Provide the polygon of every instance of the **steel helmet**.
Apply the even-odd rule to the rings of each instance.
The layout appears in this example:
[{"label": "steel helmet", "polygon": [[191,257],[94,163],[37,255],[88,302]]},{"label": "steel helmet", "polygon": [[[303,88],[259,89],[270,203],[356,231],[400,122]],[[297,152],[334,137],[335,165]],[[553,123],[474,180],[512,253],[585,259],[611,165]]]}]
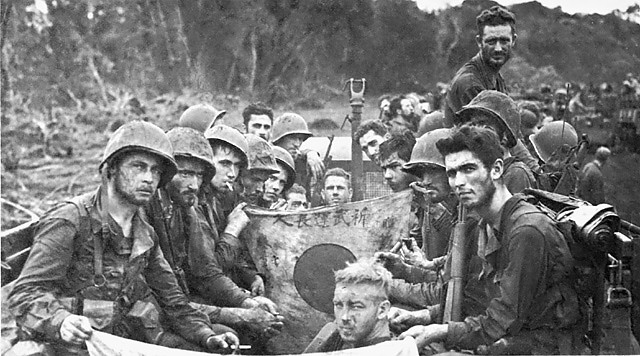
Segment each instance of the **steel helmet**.
[{"label": "steel helmet", "polygon": [[284,113],[284,114],[276,118],[273,123],[272,132],[272,142],[275,144],[281,139],[285,136],[292,134],[301,134],[305,136],[305,139],[314,135],[309,131],[306,121],[302,118],[304,117],[294,113]]},{"label": "steel helmet", "polygon": [[576,146],[578,142],[578,135],[572,125],[562,121],[555,121],[544,125],[538,133],[528,136],[536,152],[542,161],[547,162],[549,159],[557,149],[564,145],[571,147]]},{"label": "steel helmet", "polygon": [[179,126],[192,128],[201,132],[204,132],[208,129],[214,126],[215,122],[220,119],[226,114],[226,110],[218,110],[213,106],[206,104],[196,104],[184,111],[179,120]]},{"label": "steel helmet", "polygon": [[446,127],[444,117],[444,113],[440,111],[434,111],[422,117],[420,121],[417,136],[419,137],[426,133],[436,129],[442,128]]},{"label": "steel helmet", "polygon": [[410,161],[404,164],[402,170],[413,175],[420,177],[424,168],[429,165],[445,168],[444,158],[440,153],[435,144],[441,139],[451,136],[452,128],[440,128],[428,132],[418,138],[412,152]]},{"label": "steel helmet", "polygon": [[273,149],[276,160],[276,162],[282,164],[288,172],[288,179],[286,184],[284,188],[285,191],[291,188],[294,183],[296,179],[295,163],[292,156],[288,151],[283,148],[273,145]]},{"label": "steel helmet", "polygon": [[242,157],[244,162],[248,162],[248,158],[249,146],[246,139],[242,133],[236,129],[225,125],[217,125],[205,130],[204,137],[211,143],[216,140],[221,141],[238,149],[242,153]]},{"label": "steel helmet", "polygon": [[174,157],[180,157],[193,158],[197,159],[204,164],[205,171],[203,181],[206,182],[210,181],[215,175],[215,166],[213,160],[213,152],[211,147],[207,140],[204,137],[203,133],[191,128],[185,127],[176,127],[167,132],[167,135],[174,149]]},{"label": "steel helmet", "polygon": [[470,103],[466,105],[456,114],[462,122],[471,122],[474,113],[481,112],[489,115],[492,117],[497,118],[499,122],[506,126],[505,131],[507,139],[507,147],[514,147],[517,143],[517,139],[520,135],[520,115],[516,103],[506,94],[493,90],[485,90],[478,94]]},{"label": "steel helmet", "polygon": [[253,134],[244,134],[245,137],[248,144],[248,170],[261,170],[266,171],[270,174],[279,172],[279,168],[277,165],[272,145],[265,140]]},{"label": "steel helmet", "polygon": [[104,164],[123,153],[131,151],[142,151],[154,154],[162,158],[163,162],[163,171],[160,178],[159,187],[164,186],[173,176],[177,170],[177,166],[173,154],[173,148],[167,136],[162,129],[155,125],[144,121],[132,121],[118,128],[113,134],[109,140],[105,149],[99,168],[101,171]]}]

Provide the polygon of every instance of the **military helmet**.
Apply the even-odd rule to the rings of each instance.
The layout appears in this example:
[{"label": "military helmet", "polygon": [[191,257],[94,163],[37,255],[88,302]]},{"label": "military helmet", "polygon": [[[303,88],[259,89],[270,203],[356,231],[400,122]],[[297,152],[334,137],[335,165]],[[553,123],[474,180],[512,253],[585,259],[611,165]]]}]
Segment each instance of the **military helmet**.
[{"label": "military helmet", "polygon": [[236,129],[225,125],[217,125],[205,130],[204,137],[212,143],[212,141],[221,141],[238,149],[242,154],[242,158],[244,162],[248,162],[248,158],[249,146],[246,139],[242,133]]},{"label": "military helmet", "polygon": [[173,154],[173,148],[166,134],[156,125],[143,121],[133,121],[120,126],[113,134],[106,145],[99,167],[101,171],[104,164],[123,153],[131,151],[142,151],[154,154],[162,158],[163,162],[163,171],[160,178],[159,187],[164,186],[173,176],[177,170],[177,166]]},{"label": "military helmet", "polygon": [[261,170],[266,171],[270,174],[279,172],[279,168],[277,165],[272,145],[265,140],[253,134],[244,134],[245,137],[248,144],[248,170]]},{"label": "military helmet", "polygon": [[197,159],[204,164],[205,171],[203,181],[206,182],[210,181],[215,175],[215,166],[213,160],[213,152],[211,146],[205,138],[203,133],[191,128],[185,127],[176,127],[167,132],[167,135],[174,149],[174,157],[179,157],[193,158]]},{"label": "military helmet", "polygon": [[544,125],[536,134],[529,135],[529,138],[536,152],[542,161],[547,162],[556,150],[564,145],[571,147],[576,146],[578,142],[578,135],[572,125],[562,121],[554,121]]},{"label": "military helmet", "polygon": [[418,138],[412,152],[409,162],[405,163],[402,168],[404,171],[413,175],[420,177],[425,167],[430,165],[445,168],[444,158],[440,153],[435,144],[441,139],[451,136],[452,128],[440,128],[428,132]]},{"label": "military helmet", "polygon": [[273,123],[272,132],[272,141],[275,145],[279,140],[288,135],[295,134],[300,134],[305,136],[305,139],[314,135],[309,131],[306,121],[302,118],[304,117],[294,113],[284,113],[284,114],[276,118]]},{"label": "military helmet", "polygon": [[418,131],[418,138],[426,133],[436,129],[443,128],[445,127],[445,118],[443,112],[439,111],[435,111],[425,115],[424,115],[420,121]]},{"label": "military helmet", "polygon": [[517,143],[517,139],[520,135],[520,115],[516,103],[506,94],[493,90],[485,90],[478,94],[470,103],[466,105],[459,111],[456,114],[462,122],[471,122],[474,113],[482,112],[498,119],[498,122],[505,126],[505,132],[507,139],[507,147],[514,147]]},{"label": "military helmet", "polygon": [[192,128],[198,131],[203,132],[212,127],[216,121],[220,119],[226,114],[226,110],[218,110],[213,106],[206,104],[196,104],[184,111],[179,120],[179,126]]},{"label": "military helmet", "polygon": [[295,163],[291,155],[288,151],[283,148],[273,145],[273,149],[277,164],[279,163],[287,169],[288,173],[288,179],[284,189],[285,191],[289,189],[294,183],[296,179]]}]

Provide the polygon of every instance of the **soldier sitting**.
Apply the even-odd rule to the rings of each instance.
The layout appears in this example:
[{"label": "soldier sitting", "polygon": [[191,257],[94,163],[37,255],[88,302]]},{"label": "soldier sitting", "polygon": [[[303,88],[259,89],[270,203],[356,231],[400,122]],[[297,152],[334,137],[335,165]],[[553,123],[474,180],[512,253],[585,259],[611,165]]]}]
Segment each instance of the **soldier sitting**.
[{"label": "soldier sitting", "polygon": [[[259,307],[259,303],[240,288],[224,273],[215,255],[216,242],[206,221],[194,208],[199,190],[203,182],[209,182],[215,174],[212,149],[202,133],[186,127],[177,127],[167,133],[173,147],[178,169],[177,173],[165,188],[159,188],[158,192],[147,208],[151,224],[158,235],[163,253],[173,270],[184,293],[193,301],[209,301],[219,305],[237,307],[233,308],[196,303],[191,304],[206,314],[212,323],[219,323],[242,330],[248,330],[254,335],[269,337],[276,334],[283,325],[279,317]],[[206,298],[197,296],[199,292],[207,292]]]},{"label": "soldier sitting", "polygon": [[370,160],[379,165],[379,145],[386,140],[387,129],[380,120],[369,120],[362,123],[356,132],[354,133],[353,140],[358,141],[362,150]]},{"label": "soldier sitting", "polygon": [[333,300],[335,321],[325,326],[305,349],[304,353],[327,352],[368,346],[391,340],[391,335],[387,314],[390,308],[388,297],[391,274],[381,265],[370,260],[360,260],[335,273],[335,281],[336,285]]},{"label": "soldier sitting", "polygon": [[410,188],[410,184],[416,181],[417,177],[403,170],[403,165],[409,161],[416,140],[410,131],[406,130],[404,132],[391,134],[387,140],[380,144],[380,167],[382,168],[385,180],[393,192],[399,192]]},{"label": "soldier sitting", "polygon": [[[147,122],[135,121],[120,127],[109,140],[99,167],[103,182],[97,191],[83,195],[51,211],[38,223],[31,252],[9,298],[10,308],[23,332],[36,340],[52,342],[61,354],[76,352],[92,334],[94,328],[120,336],[163,345],[176,346],[194,350],[219,350],[238,344],[238,338],[231,332],[217,334],[210,326],[207,317],[192,307],[179,285],[158,244],[158,237],[146,220],[141,208],[148,203],[158,188],[170,181],[177,169],[171,144],[161,128]],[[137,311],[154,309],[146,294],[150,287],[174,330],[184,339],[175,344],[167,343],[169,334],[158,329],[158,318],[146,318],[142,324],[136,319]],[[149,329],[155,330],[152,336],[148,334]]]},{"label": "soldier sitting", "polygon": [[278,210],[286,209],[287,202],[284,197],[286,193],[293,185],[296,179],[295,164],[291,155],[284,149],[278,146],[273,146],[273,149],[279,171],[270,175],[264,183],[264,193],[262,199],[263,202],[262,206],[269,206],[269,209]]},{"label": "soldier sitting", "polygon": [[293,184],[293,185],[285,194],[287,202],[286,210],[304,210],[308,208],[308,204],[306,196],[306,190],[301,186],[297,184]]}]

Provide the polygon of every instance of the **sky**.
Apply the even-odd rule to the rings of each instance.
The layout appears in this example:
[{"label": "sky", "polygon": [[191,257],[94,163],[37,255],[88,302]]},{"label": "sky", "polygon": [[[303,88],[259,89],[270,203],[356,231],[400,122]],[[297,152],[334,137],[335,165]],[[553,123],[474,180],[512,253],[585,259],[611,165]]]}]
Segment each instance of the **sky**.
[{"label": "sky", "polygon": [[[563,0],[536,0],[547,8],[554,8],[560,5],[564,12],[571,14],[580,13],[584,13],[588,14],[592,13],[607,14],[616,9],[624,11],[630,6],[640,2],[639,0]],[[464,0],[415,0],[421,9],[430,11],[445,8],[447,5],[452,6],[459,6]],[[506,6],[514,4],[528,2],[534,0],[495,0],[499,3]]]}]

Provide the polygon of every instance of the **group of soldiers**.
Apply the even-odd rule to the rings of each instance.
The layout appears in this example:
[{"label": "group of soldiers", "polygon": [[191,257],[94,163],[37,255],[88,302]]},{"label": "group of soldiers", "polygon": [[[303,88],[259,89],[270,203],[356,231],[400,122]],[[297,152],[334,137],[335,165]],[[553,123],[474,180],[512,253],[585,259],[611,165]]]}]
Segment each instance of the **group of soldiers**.
[{"label": "group of soldiers", "polygon": [[[266,341],[279,333],[286,321],[275,302],[265,296],[265,281],[248,252],[241,235],[251,220],[244,210],[247,205],[279,210],[297,210],[310,208],[312,184],[321,184],[321,204],[334,205],[351,201],[351,174],[341,168],[326,169],[318,151],[300,149],[303,142],[312,135],[303,117],[290,112],[275,118],[270,107],[255,102],[243,110],[245,133],[221,123],[225,113],[203,103],[184,111],[176,127],[166,132],[149,122],[135,121],[123,125],[111,136],[98,169],[103,180],[97,190],[63,203],[40,218],[29,257],[9,296],[9,304],[24,337],[41,341],[60,354],[85,352],[83,345],[95,329],[145,342],[182,349],[221,352],[237,349],[240,343],[250,343],[253,353],[267,353]],[[516,36],[514,15],[498,5],[484,11],[477,17],[479,53],[454,76],[439,125],[431,126],[430,116],[409,122],[403,114],[403,98],[390,101],[388,119],[364,122],[354,136],[365,154],[383,170],[385,180],[394,192],[413,189],[421,196],[413,210],[417,218],[399,251],[379,253],[336,272],[334,300],[335,322],[320,332],[305,352],[331,351],[376,344],[399,334],[399,338],[413,337],[421,351],[436,352],[452,348],[497,353],[580,353],[582,316],[572,278],[572,257],[557,223],[518,193],[529,187],[574,194],[576,186],[566,182],[566,159],[578,145],[578,136],[569,123],[554,121],[523,139],[522,112],[507,94],[499,69],[509,58]],[[447,283],[451,278],[452,229],[461,216],[458,211],[466,210],[464,296],[461,321],[443,320]],[[412,305],[412,311],[391,305]]]}]

